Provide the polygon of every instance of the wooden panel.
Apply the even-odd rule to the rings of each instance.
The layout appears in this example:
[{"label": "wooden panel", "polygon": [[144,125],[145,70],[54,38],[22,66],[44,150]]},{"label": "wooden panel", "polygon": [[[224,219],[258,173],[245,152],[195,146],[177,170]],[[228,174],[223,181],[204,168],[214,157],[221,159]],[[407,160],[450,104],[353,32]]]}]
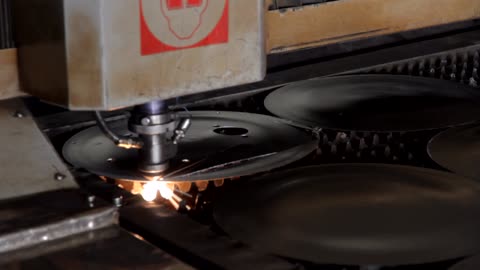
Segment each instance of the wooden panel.
[{"label": "wooden panel", "polygon": [[476,0],[344,0],[315,5],[311,5],[292,9],[267,11],[266,24],[268,33],[267,52],[274,53],[303,48],[312,47],[345,41],[411,30],[472,19],[480,17],[480,1]]},{"label": "wooden panel", "polygon": [[6,99],[18,96],[23,95],[20,91],[18,76],[17,61],[17,53],[16,49],[7,49],[5,50],[0,50],[0,100]]}]

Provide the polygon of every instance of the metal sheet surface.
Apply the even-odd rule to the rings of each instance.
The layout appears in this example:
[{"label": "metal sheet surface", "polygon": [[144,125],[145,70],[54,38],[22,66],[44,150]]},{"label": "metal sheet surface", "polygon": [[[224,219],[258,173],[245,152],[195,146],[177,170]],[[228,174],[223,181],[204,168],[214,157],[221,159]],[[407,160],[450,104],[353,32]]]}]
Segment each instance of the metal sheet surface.
[{"label": "metal sheet surface", "polygon": [[[206,112],[179,113],[181,117],[191,116],[192,124],[185,137],[179,144],[178,154],[171,162],[171,170],[165,174],[165,180],[172,181],[196,181],[221,179],[249,175],[267,171],[287,165],[306,156],[316,148],[317,142],[308,133],[285,124],[279,119],[263,115],[232,112]],[[138,154],[137,150],[128,150],[116,147],[96,126],[74,136],[65,144],[63,152],[65,158],[71,163],[78,167],[84,168],[96,174],[117,179],[134,180],[146,180],[142,174],[137,170]],[[125,120],[111,125],[112,129],[118,134],[124,135],[129,134]]]},{"label": "metal sheet surface", "polygon": [[293,264],[282,258],[268,255],[251,248],[229,238],[212,231],[210,227],[200,224],[188,217],[180,214],[163,205],[153,204],[145,202],[141,204],[127,206],[120,209],[121,221],[124,226],[127,225],[129,229],[144,236],[149,242],[156,243],[161,243],[165,245],[173,245],[178,252],[176,255],[189,259],[195,267],[202,269],[236,269],[240,270],[251,269],[274,270],[290,270],[299,269],[298,265]]},{"label": "metal sheet surface", "polygon": [[220,226],[234,238],[265,252],[322,264],[328,263],[346,265],[406,265],[440,261],[470,255],[480,251],[480,185],[473,181],[449,173],[413,167],[373,164],[340,164],[300,168],[273,174],[248,181],[237,182],[216,202],[215,217]]},{"label": "metal sheet surface", "polygon": [[113,226],[108,228],[78,235],[57,241],[50,242],[36,247],[0,255],[0,268],[7,270],[45,270],[43,269],[56,270],[66,269],[73,270],[130,270],[134,269],[149,270],[157,269],[178,270],[188,270],[193,268],[185,264],[163,251],[137,238],[116,226]]},{"label": "metal sheet surface", "polygon": [[480,181],[480,126],[476,125],[471,125],[467,126],[459,127],[449,129],[435,136],[428,144],[428,152],[431,158],[439,165],[455,173]]},{"label": "metal sheet surface", "polygon": [[265,99],[265,105],[269,111],[280,117],[315,127],[343,130],[370,131],[412,131],[425,130],[448,127],[472,122],[480,119],[480,93],[474,89],[460,84],[427,78],[406,76],[378,75],[355,75],[310,80],[290,85],[273,92]]},{"label": "metal sheet surface", "polygon": [[25,197],[0,202],[0,253],[10,252],[11,251],[68,237],[77,234],[109,226],[116,224],[118,220],[117,209],[113,206],[107,204],[98,199],[93,201],[88,200],[89,196],[80,192],[79,190],[62,190],[58,191],[48,192]]},{"label": "metal sheet surface", "polygon": [[[67,188],[76,188],[77,186],[72,176],[53,148],[38,128],[21,100],[8,100],[4,101],[0,101],[0,140],[2,147],[0,155],[0,200],[49,191]],[[64,176],[57,179],[57,174]]]}]

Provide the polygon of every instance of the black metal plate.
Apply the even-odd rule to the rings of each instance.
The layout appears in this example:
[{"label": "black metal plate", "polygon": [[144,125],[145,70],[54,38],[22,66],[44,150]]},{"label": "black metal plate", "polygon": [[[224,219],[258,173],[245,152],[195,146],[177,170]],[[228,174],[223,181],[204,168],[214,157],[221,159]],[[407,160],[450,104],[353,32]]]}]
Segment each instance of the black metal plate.
[{"label": "black metal plate", "polygon": [[428,152],[431,158],[439,165],[451,171],[464,176],[480,181],[480,126],[470,126],[465,126],[449,129],[435,136],[428,144]]},{"label": "black metal plate", "polygon": [[270,94],[265,101],[265,105],[268,110],[277,116],[310,126],[340,130],[373,131],[415,131],[449,127],[472,122],[480,118],[480,93],[474,89],[457,83],[420,77],[383,75],[358,75],[316,79],[306,81],[289,85]]},{"label": "black metal plate", "polygon": [[[267,116],[254,114],[230,112],[195,112],[187,114],[192,117],[192,124],[185,138],[180,142],[178,154],[171,162],[172,169],[165,174],[175,174],[164,180],[173,181],[193,181],[223,179],[248,175],[267,171],[284,166],[306,156],[316,148],[317,142],[308,133],[285,124],[279,119]],[[118,179],[143,181],[147,179],[137,171],[137,150],[128,150],[119,148],[106,138],[96,126],[76,135],[66,142],[63,152],[65,158],[77,167],[84,168],[96,174]],[[119,134],[128,134],[126,121],[114,123],[111,128]],[[200,164],[180,173],[174,172],[196,162]],[[179,115],[186,117],[186,112]]]},{"label": "black metal plate", "polygon": [[405,166],[370,164],[337,164],[302,168],[276,173],[248,181],[239,182],[224,193],[221,199],[216,202],[215,218],[225,231],[235,238],[263,251],[292,258],[323,264],[360,265],[401,265],[434,262],[469,255],[480,250],[480,187],[476,182],[444,172]]}]

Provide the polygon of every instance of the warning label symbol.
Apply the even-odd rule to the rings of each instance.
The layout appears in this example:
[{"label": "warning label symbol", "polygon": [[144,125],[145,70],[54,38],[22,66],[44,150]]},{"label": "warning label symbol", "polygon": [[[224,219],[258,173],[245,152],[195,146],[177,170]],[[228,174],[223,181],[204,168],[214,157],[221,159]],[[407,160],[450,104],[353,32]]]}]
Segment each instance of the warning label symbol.
[{"label": "warning label symbol", "polygon": [[141,55],[148,55],[177,50],[199,47],[228,42],[229,22],[229,0],[139,0],[140,6],[141,46]]}]

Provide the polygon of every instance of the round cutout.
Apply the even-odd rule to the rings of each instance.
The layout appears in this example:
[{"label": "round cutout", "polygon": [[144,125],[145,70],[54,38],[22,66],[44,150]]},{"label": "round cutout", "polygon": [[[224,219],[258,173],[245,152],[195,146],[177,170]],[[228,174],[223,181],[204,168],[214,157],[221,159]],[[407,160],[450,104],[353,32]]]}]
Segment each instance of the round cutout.
[{"label": "round cutout", "polygon": [[248,129],[236,127],[222,127],[214,129],[214,132],[218,134],[232,136],[243,136],[248,134]]}]

